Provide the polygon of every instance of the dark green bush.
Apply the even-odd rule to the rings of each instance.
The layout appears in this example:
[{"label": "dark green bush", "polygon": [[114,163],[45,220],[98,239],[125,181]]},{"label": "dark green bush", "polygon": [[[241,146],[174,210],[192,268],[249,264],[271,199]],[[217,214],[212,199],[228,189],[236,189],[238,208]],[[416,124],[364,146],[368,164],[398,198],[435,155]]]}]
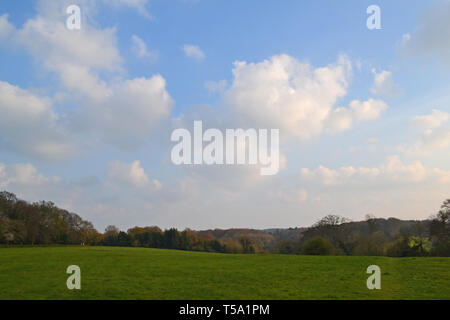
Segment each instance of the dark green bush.
[{"label": "dark green bush", "polygon": [[330,242],[325,239],[321,237],[316,237],[311,239],[306,242],[305,243],[302,248],[302,253],[306,255],[332,255],[334,252],[334,248]]}]

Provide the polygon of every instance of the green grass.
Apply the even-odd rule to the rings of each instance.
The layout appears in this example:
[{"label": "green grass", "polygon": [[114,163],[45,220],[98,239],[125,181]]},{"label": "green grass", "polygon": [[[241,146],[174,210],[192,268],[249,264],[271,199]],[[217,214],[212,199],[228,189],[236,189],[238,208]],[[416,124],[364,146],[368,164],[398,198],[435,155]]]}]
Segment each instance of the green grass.
[{"label": "green grass", "polygon": [[[84,247],[39,247],[35,248],[0,248],[0,299],[450,299],[450,258],[405,258],[333,256],[329,257],[282,255],[233,255],[137,248]],[[381,290],[368,290],[366,286],[366,268],[373,264],[381,266]],[[73,264],[81,267],[81,290],[68,290],[66,286],[66,268]]]}]

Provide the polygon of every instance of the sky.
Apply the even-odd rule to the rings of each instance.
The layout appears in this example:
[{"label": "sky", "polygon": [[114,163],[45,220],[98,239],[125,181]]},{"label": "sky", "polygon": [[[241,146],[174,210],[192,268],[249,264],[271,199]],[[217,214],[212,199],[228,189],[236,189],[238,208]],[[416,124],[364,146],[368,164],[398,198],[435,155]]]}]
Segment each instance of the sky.
[{"label": "sky", "polygon": [[[199,229],[218,228],[263,228],[308,226],[327,214],[337,214],[359,221],[369,214],[385,218],[424,219],[435,213],[450,192],[450,1],[324,0],[317,1],[229,0],[29,0],[19,1],[5,0],[0,3],[0,189],[9,191],[28,201],[48,200],[89,220],[101,231],[109,224],[125,230],[137,225]],[[279,129],[281,167],[277,175],[261,176],[258,165],[174,165],[171,160],[171,133],[178,128],[192,128],[194,120],[202,120],[204,128],[256,128]],[[68,29],[66,8],[76,4],[81,10],[81,29]],[[366,23],[371,14],[366,11],[370,5],[379,5],[381,28],[369,30]]]}]

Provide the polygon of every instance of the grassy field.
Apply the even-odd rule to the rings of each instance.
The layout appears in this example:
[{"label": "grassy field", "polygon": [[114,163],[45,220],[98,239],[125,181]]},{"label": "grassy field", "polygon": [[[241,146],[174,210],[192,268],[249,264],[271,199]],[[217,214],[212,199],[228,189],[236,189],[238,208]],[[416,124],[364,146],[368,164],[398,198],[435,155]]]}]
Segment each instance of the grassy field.
[{"label": "grassy field", "polygon": [[[327,257],[281,255],[233,255],[136,248],[87,247],[43,247],[39,248],[0,248],[0,299],[450,299],[450,258],[404,258],[331,256]],[[381,290],[368,290],[366,286],[366,267],[373,264],[381,266]],[[78,265],[81,269],[81,290],[68,290],[66,286],[66,268],[70,265]]]}]

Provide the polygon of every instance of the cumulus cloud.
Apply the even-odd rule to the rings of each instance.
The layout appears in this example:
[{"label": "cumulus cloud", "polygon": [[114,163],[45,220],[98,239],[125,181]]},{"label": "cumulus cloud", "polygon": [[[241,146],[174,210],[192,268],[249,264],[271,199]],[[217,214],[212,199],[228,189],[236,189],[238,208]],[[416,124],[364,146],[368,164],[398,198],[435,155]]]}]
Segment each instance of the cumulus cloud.
[{"label": "cumulus cloud", "polygon": [[233,72],[234,80],[231,86],[224,95],[226,105],[243,121],[250,126],[265,128],[279,128],[281,136],[293,137],[305,140],[321,133],[324,127],[327,118],[337,100],[345,95],[351,71],[351,64],[345,57],[341,57],[337,63],[326,67],[314,68],[306,63],[301,63],[293,57],[282,54],[258,63],[235,62]]},{"label": "cumulus cloud", "polygon": [[18,164],[6,165],[0,162],[0,189],[13,188],[18,186],[25,187],[40,187],[47,183],[52,182],[58,182],[61,180],[57,177],[53,177],[49,178],[39,173],[33,165],[28,163],[24,164]]},{"label": "cumulus cloud", "polygon": [[0,81],[0,133],[2,136],[1,143],[18,152],[48,160],[61,160],[73,154],[74,150],[71,144],[71,141],[66,131],[59,123],[58,116],[53,110],[53,103],[51,99],[38,96],[28,91],[12,85],[6,82]]},{"label": "cumulus cloud", "polygon": [[322,184],[327,186],[330,185],[334,185],[343,184],[349,181],[348,179],[352,177],[365,177],[363,178],[379,176],[381,170],[377,168],[355,168],[351,166],[347,167],[342,167],[338,169],[331,169],[320,165],[317,169],[313,170],[306,168],[301,169],[301,177],[306,180]]},{"label": "cumulus cloud", "polygon": [[421,128],[430,129],[434,128],[439,127],[449,120],[450,116],[450,114],[436,109],[433,109],[431,114],[427,115],[423,115],[414,117],[412,121],[413,121],[413,124]]},{"label": "cumulus cloud", "polygon": [[154,51],[149,51],[144,41],[139,37],[135,35],[132,35],[132,51],[140,58],[144,59],[148,59],[151,61],[156,61],[158,57],[158,54]]},{"label": "cumulus cloud", "polygon": [[420,130],[420,133],[415,142],[410,145],[403,145],[398,147],[399,151],[409,156],[428,156],[434,150],[444,150],[450,146],[450,126],[449,122],[450,118],[450,114],[436,109],[433,109],[431,113],[426,115],[415,116],[411,121],[414,127]]},{"label": "cumulus cloud", "polygon": [[60,77],[62,85],[67,89],[79,92],[91,98],[98,99],[104,98],[109,94],[106,84],[98,76],[98,71],[120,71],[122,59],[116,46],[115,29],[108,28],[100,30],[92,27],[85,22],[81,30],[73,31],[67,29],[64,23],[64,19],[53,19],[48,17],[52,12],[44,12],[39,14],[34,18],[27,21],[21,29],[15,30],[13,43],[24,48],[47,69],[57,73]]},{"label": "cumulus cloud", "polygon": [[427,11],[422,14],[419,20],[419,26],[415,32],[409,33],[403,36],[402,44],[403,48],[408,55],[432,59],[436,59],[444,65],[450,68],[450,2],[446,0],[438,0],[433,3]]},{"label": "cumulus cloud", "polygon": [[371,70],[374,75],[374,84],[371,90],[372,94],[388,97],[400,97],[403,93],[402,89],[397,85],[393,79],[392,73],[389,71],[383,70],[379,73],[374,69]]},{"label": "cumulus cloud", "polygon": [[145,171],[141,166],[141,162],[137,160],[131,163],[125,163],[118,161],[112,162],[109,166],[107,175],[111,183],[116,183],[123,184],[137,188],[153,187],[158,189],[161,188],[161,183],[156,179],[152,181],[149,179]]},{"label": "cumulus cloud", "polygon": [[387,108],[387,104],[380,100],[369,99],[365,101],[353,100],[348,107],[333,108],[337,101],[346,95],[351,72],[351,62],[344,56],[340,57],[337,63],[323,67],[315,68],[306,63],[301,63],[293,57],[286,55],[279,55],[259,63],[236,62],[233,72],[234,80],[231,86],[224,94],[225,103],[230,109],[242,122],[244,126],[268,128],[279,128],[282,138],[294,138],[302,140],[306,140],[318,135],[324,131],[335,132],[347,130],[351,128],[354,122],[372,120],[378,118]]},{"label": "cumulus cloud", "polygon": [[355,100],[351,101],[348,108],[340,107],[335,109],[331,111],[327,121],[327,127],[329,132],[339,132],[348,130],[352,128],[354,122],[362,121],[366,121],[373,120],[379,118],[381,114],[388,108],[387,104],[383,101],[379,100],[369,99],[370,100],[364,101]]},{"label": "cumulus cloud", "polygon": [[421,140],[424,146],[427,146],[431,148],[435,148],[444,149],[450,146],[450,127],[448,126],[442,126],[435,129],[426,130],[423,135],[422,134]]},{"label": "cumulus cloud", "polygon": [[[70,130],[77,127],[79,131],[71,134],[97,132],[103,141],[122,148],[135,148],[149,139],[149,133],[169,117],[173,102],[166,89],[166,81],[162,76],[156,75],[146,78],[124,79],[113,75],[122,71],[122,59],[117,48],[115,28],[97,29],[88,20],[84,21],[81,30],[68,30],[65,25],[65,17],[60,14],[64,12],[64,3],[41,1],[37,16],[30,19],[19,29],[12,27],[12,43],[24,49],[46,69],[58,75],[62,88],[61,96],[70,103],[79,106],[76,110],[68,114],[65,123],[70,124]],[[58,152],[67,155],[67,149],[60,143],[33,144],[31,139],[29,147],[34,150],[27,152]],[[6,25],[7,17],[3,15],[0,25]],[[106,76],[115,76],[109,81],[102,79]],[[130,1],[129,5],[142,3]],[[141,55],[150,52],[141,50]],[[49,106],[48,111],[54,115]]]},{"label": "cumulus cloud", "polygon": [[100,134],[102,140],[112,144],[122,149],[130,149],[135,148],[142,144],[149,139],[149,134],[159,127],[161,123],[169,118],[173,104],[173,101],[166,89],[166,83],[164,78],[158,74],[150,78],[136,78],[131,80],[121,81],[113,84],[110,89],[110,95],[106,98],[92,105],[87,101],[76,113],[75,120],[79,129],[95,132]]},{"label": "cumulus cloud", "polygon": [[370,186],[383,184],[392,186],[398,183],[419,183],[423,182],[427,179],[443,183],[447,183],[450,171],[447,171],[435,168],[426,168],[420,161],[416,161],[410,164],[403,163],[397,155],[388,158],[383,164],[378,167],[356,167],[351,166],[332,169],[322,166],[312,170],[305,168],[301,169],[300,176],[303,181],[308,182],[317,183],[325,186],[342,185],[351,185]]},{"label": "cumulus cloud", "polygon": [[205,54],[204,53],[198,46],[190,44],[186,44],[184,45],[183,45],[182,49],[187,57],[197,60],[202,60],[205,58]]},{"label": "cumulus cloud", "polygon": [[0,40],[5,39],[10,36],[13,32],[14,31],[14,27],[9,23],[7,14],[4,14],[0,16]]}]

